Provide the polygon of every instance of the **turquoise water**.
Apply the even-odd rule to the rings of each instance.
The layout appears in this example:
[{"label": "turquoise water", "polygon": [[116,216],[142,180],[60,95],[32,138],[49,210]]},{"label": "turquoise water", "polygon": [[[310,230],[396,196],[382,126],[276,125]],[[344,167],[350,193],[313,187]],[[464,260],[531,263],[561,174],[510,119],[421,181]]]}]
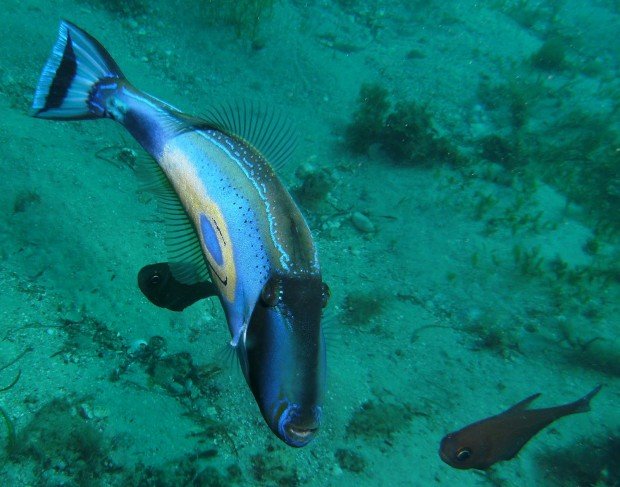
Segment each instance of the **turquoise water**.
[{"label": "turquoise water", "polygon": [[[620,486],[619,440],[620,192],[620,10],[616,1],[550,1],[442,2],[364,1],[194,2],[15,2],[3,2],[4,50],[0,69],[1,141],[5,176],[0,181],[0,389],[0,405],[6,416],[1,438],[0,486],[383,485]],[[287,447],[268,430],[241,373],[220,352],[230,338],[219,303],[203,300],[180,314],[154,307],[140,294],[135,277],[141,266],[166,259],[164,223],[152,195],[141,190],[134,164],[141,150],[122,127],[108,120],[64,123],[33,119],[28,115],[37,79],[54,42],[61,17],[77,23],[103,43],[135,86],[192,114],[201,114],[224,100],[254,100],[277,108],[295,123],[300,137],[294,160],[278,171],[304,212],[318,244],[324,277],[332,292],[327,314],[328,378],[322,430],[312,443],[300,450]],[[485,471],[452,469],[437,454],[443,435],[500,412],[539,391],[532,408],[556,406],[576,400],[603,383],[590,412],[560,419],[534,437],[516,456]]]}]

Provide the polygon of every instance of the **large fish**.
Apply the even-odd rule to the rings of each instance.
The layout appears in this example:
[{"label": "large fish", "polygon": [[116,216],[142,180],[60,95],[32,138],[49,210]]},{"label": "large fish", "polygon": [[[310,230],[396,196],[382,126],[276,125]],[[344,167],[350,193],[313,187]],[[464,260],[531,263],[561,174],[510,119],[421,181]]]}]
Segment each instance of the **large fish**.
[{"label": "large fish", "polygon": [[477,469],[484,470],[496,463],[514,458],[525,444],[542,429],[558,419],[568,415],[590,411],[590,401],[601,389],[600,385],[585,396],[571,403],[554,407],[538,409],[528,409],[529,405],[540,396],[540,392],[521,401],[502,413],[476,422],[446,436],[442,439],[439,452],[441,458],[446,464],[458,469]]},{"label": "large fish", "polygon": [[[70,22],[62,21],[58,38],[40,78],[33,102],[33,116],[41,118],[63,120],[109,118],[121,123],[151,156],[154,172],[149,183],[158,196],[167,220],[171,262],[154,269],[164,272],[144,287],[157,291],[148,298],[160,306],[180,310],[202,297],[215,294],[223,307],[234,347],[246,380],[268,425],[277,436],[291,446],[302,447],[314,438],[320,426],[325,377],[325,347],[321,324],[322,310],[330,293],[323,282],[315,245],[308,227],[298,208],[274,172],[271,164],[284,158],[291,147],[289,133],[271,111],[257,117],[246,104],[237,111],[230,106],[212,113],[212,120],[189,116],[168,104],[140,91],[129,83],[114,60],[97,40]],[[169,279],[158,287],[161,276]]]}]

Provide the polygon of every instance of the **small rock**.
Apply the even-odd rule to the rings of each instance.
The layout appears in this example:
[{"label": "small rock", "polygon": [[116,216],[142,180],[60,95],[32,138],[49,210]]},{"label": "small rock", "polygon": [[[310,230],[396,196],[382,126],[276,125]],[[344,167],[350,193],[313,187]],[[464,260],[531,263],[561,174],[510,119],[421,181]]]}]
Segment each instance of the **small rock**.
[{"label": "small rock", "polygon": [[135,357],[145,354],[148,344],[145,340],[141,339],[137,339],[132,342],[127,351],[128,355]]},{"label": "small rock", "polygon": [[27,404],[34,404],[38,403],[38,397],[33,393],[28,393],[24,398],[24,403]]},{"label": "small rock", "polygon": [[303,180],[316,173],[317,171],[315,166],[309,162],[305,162],[296,168],[295,174],[299,179]]},{"label": "small rock", "polygon": [[359,212],[354,212],[351,216],[351,220],[354,227],[359,231],[363,233],[374,233],[376,230],[375,226],[369,218],[363,214]]},{"label": "small rock", "polygon": [[84,419],[90,420],[94,417],[92,410],[88,404],[84,403],[83,403],[79,405],[78,410],[79,415]]},{"label": "small rock", "polygon": [[182,384],[177,383],[179,382],[172,381],[165,385],[168,392],[174,396],[178,396],[183,395],[186,391]]}]

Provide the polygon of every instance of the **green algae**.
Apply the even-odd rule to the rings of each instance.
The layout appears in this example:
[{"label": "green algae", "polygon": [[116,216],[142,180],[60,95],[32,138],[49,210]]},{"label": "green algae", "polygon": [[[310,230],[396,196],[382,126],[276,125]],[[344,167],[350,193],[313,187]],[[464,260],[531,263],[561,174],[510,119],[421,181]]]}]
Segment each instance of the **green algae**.
[{"label": "green algae", "polygon": [[458,164],[464,163],[465,159],[456,146],[446,137],[439,134],[432,116],[427,107],[414,100],[397,101],[392,111],[387,91],[383,86],[376,84],[362,84],[358,100],[358,105],[345,132],[345,139],[347,146],[354,154],[365,154],[373,144],[378,144],[395,165],[412,166],[443,162]]},{"label": "green algae", "polygon": [[[87,486],[100,485],[101,475],[112,468],[112,463],[109,457],[111,446],[94,424],[76,412],[83,400],[71,400],[64,398],[53,400],[42,406],[34,415],[30,421],[16,436],[12,457],[16,461],[32,460],[36,466],[40,477],[46,477],[51,482],[61,483],[73,479],[70,485]],[[57,469],[50,469],[53,464]]]},{"label": "green algae", "polygon": [[620,449],[620,432],[611,430],[607,435],[582,436],[575,441],[579,448],[573,446],[543,450],[540,454],[535,457],[535,461],[547,479],[555,485],[569,485],[610,487],[620,485],[620,457],[617,453]]},{"label": "green algae", "polygon": [[315,167],[309,164],[304,164],[297,169],[295,175],[301,180],[301,184],[292,188],[292,194],[299,203],[304,207],[311,210],[319,210],[336,184],[336,179],[331,168],[321,168]]},{"label": "green algae", "polygon": [[288,465],[283,462],[278,454],[279,448],[268,446],[264,453],[252,455],[250,459],[252,477],[261,485],[277,485],[296,486],[301,485],[297,468],[293,465]]},{"label": "green algae", "polygon": [[355,473],[360,473],[364,471],[367,465],[367,463],[363,456],[359,454],[352,450],[343,448],[338,448],[335,453],[335,457],[338,462],[339,466],[343,469]]},{"label": "green algae", "polygon": [[371,322],[383,313],[386,308],[386,303],[387,296],[380,291],[376,290],[370,291],[357,291],[348,293],[345,297],[343,305],[343,321],[346,325],[356,327],[363,327]]},{"label": "green algae", "polygon": [[386,403],[384,402],[378,403],[372,400],[363,403],[353,414],[346,427],[346,433],[348,437],[352,437],[361,438],[366,440],[379,439],[390,440],[397,434],[407,428],[415,415],[411,405],[407,404]]},{"label": "green algae", "polygon": [[8,414],[4,409],[5,408],[0,407],[0,414],[2,417],[6,427],[7,431],[7,437],[6,452],[10,455],[14,452],[16,443],[16,437],[15,430],[13,422]]},{"label": "green algae", "polygon": [[347,146],[353,153],[360,154],[367,153],[370,146],[380,140],[384,130],[385,122],[390,106],[387,89],[376,83],[366,83],[361,85],[358,98],[357,107],[353,114],[351,123],[346,126],[345,138]]},{"label": "green algae", "polygon": [[225,2],[215,2],[211,0],[203,0],[200,4],[203,18],[209,22],[213,22],[231,26],[234,30],[237,38],[246,40],[250,42],[252,49],[259,50],[264,47],[265,41],[260,32],[261,22],[270,17],[277,0],[245,0]]},{"label": "green algae", "polygon": [[456,146],[451,143],[448,138],[439,134],[428,108],[415,101],[401,101],[396,104],[394,111],[387,116],[384,130],[381,137],[380,142],[384,150],[397,165],[415,165],[428,163],[445,162],[456,164],[461,161],[461,157]]},{"label": "green algae", "polygon": [[566,40],[555,37],[546,40],[539,49],[531,56],[530,61],[534,68],[545,71],[560,71],[566,67]]}]

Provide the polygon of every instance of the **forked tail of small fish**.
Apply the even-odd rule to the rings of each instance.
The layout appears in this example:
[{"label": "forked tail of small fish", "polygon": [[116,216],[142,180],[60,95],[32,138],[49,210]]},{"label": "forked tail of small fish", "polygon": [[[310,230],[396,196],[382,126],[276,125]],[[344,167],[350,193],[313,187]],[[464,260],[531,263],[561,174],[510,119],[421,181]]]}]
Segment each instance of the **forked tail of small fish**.
[{"label": "forked tail of small fish", "polygon": [[572,412],[568,414],[577,413],[583,413],[587,412],[591,410],[590,402],[594,396],[596,396],[601,389],[603,385],[597,385],[593,390],[583,397],[572,403],[566,406],[572,408]]}]

